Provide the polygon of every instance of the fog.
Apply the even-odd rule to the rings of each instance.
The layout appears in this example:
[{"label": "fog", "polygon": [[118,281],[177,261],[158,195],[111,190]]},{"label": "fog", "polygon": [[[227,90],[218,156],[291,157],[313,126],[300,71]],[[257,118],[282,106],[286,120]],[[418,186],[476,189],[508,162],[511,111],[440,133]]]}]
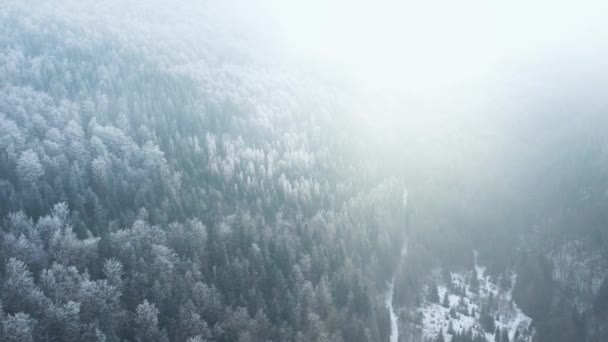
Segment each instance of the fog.
[{"label": "fog", "polygon": [[272,341],[365,342],[592,342],[608,340],[608,58],[608,3],[601,1],[516,1],[210,0],[5,0],[0,2],[0,341],[142,341],[233,342]]}]

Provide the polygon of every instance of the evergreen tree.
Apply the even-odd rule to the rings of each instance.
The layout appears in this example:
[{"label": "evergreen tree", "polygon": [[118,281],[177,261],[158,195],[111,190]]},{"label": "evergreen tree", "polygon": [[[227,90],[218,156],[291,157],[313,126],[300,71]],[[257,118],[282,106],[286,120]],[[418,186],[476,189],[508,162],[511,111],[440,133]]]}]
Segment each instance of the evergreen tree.
[{"label": "evergreen tree", "polygon": [[468,305],[464,299],[464,297],[460,297],[458,302],[457,305],[457,311],[467,316],[469,315],[468,306]]},{"label": "evergreen tree", "polygon": [[450,312],[449,310],[450,314],[450,317],[456,319],[460,318],[459,317],[455,307],[451,307]]},{"label": "evergreen tree", "polygon": [[500,342],[510,342],[509,333],[508,329],[506,328],[502,330],[502,332]]},{"label": "evergreen tree", "polygon": [[478,278],[479,276],[476,268],[474,268],[471,276],[470,287],[470,291],[474,293],[475,294],[479,294],[479,280]]},{"label": "evergreen tree", "polygon": [[455,334],[455,331],[453,326],[453,322],[454,321],[450,320],[448,327],[447,333],[453,335]]},{"label": "evergreen tree", "polygon": [[482,326],[485,331],[490,333],[494,332],[496,328],[495,324],[495,320],[493,315],[489,313],[488,308],[489,307],[484,305],[481,308],[479,319]]},{"label": "evergreen tree", "polygon": [[437,286],[433,281],[433,283],[429,285],[428,301],[429,301],[432,303],[439,303],[440,299]]},{"label": "evergreen tree", "polygon": [[22,313],[21,312],[13,315],[7,315],[4,319],[3,323],[3,327],[4,341],[9,342],[34,342],[33,328],[34,322],[28,314]]},{"label": "evergreen tree", "polygon": [[473,342],[473,332],[471,327],[470,327],[467,329],[466,336],[467,341]]},{"label": "evergreen tree", "polygon": [[158,317],[159,311],[154,304],[144,300],[141,304],[137,306],[135,319],[136,325],[136,339],[139,341],[149,341],[162,342],[167,340],[164,332],[159,329],[158,324]]},{"label": "evergreen tree", "polygon": [[442,306],[446,308],[450,308],[450,302],[448,294],[448,292],[447,290],[444,294],[442,304]]},{"label": "evergreen tree", "polygon": [[440,330],[435,340],[437,342],[445,342],[445,338],[443,333],[443,329],[440,329]]},{"label": "evergreen tree", "polygon": [[449,291],[453,290],[453,282],[451,273],[449,272],[447,268],[443,267],[442,270],[442,274],[443,282],[445,283],[446,287],[448,290]]}]

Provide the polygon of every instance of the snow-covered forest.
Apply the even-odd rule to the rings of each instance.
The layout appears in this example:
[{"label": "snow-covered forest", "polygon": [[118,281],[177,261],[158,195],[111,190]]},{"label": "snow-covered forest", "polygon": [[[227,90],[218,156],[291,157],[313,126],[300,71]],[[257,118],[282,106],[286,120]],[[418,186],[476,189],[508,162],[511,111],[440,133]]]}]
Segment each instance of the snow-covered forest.
[{"label": "snow-covered forest", "polygon": [[276,42],[279,38],[252,5],[243,2],[179,1],[8,0],[0,2],[0,341],[302,341],[423,341],[484,342],[604,341],[608,336],[607,128],[606,69],[576,67],[564,72],[517,69],[527,77],[502,78],[486,93],[486,78],[465,89],[445,88],[424,100],[414,93],[380,91],[372,85],[357,86],[348,72],[301,59]]}]

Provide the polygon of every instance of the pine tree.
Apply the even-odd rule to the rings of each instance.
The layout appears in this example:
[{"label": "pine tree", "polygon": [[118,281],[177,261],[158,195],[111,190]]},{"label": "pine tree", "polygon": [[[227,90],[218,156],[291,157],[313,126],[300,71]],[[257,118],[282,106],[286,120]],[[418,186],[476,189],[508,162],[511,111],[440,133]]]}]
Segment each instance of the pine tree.
[{"label": "pine tree", "polygon": [[471,327],[470,326],[466,333],[466,335],[467,341],[471,341],[472,342],[473,340],[473,332]]},{"label": "pine tree", "polygon": [[496,309],[495,304],[494,298],[494,294],[491,292],[488,298],[488,309],[491,310]]},{"label": "pine tree", "polygon": [[459,312],[467,316],[469,315],[468,308],[468,304],[465,302],[464,297],[460,297],[457,305],[458,311]]},{"label": "pine tree", "polygon": [[503,329],[500,342],[508,342],[510,341],[509,336],[509,332],[507,328]]},{"label": "pine tree", "polygon": [[17,162],[17,174],[21,182],[22,186],[32,186],[44,173],[44,169],[40,163],[40,160],[36,152],[31,149],[29,149],[23,152],[22,152]]},{"label": "pine tree", "polygon": [[447,332],[452,335],[456,334],[455,333],[455,331],[453,326],[453,322],[451,319],[448,326],[448,328]]},{"label": "pine tree", "polygon": [[429,286],[429,289],[428,300],[433,303],[439,303],[440,299],[437,286],[434,282]]},{"label": "pine tree", "polygon": [[448,293],[448,291],[447,290],[444,294],[443,300],[442,302],[442,306],[446,308],[450,308],[450,303]]},{"label": "pine tree", "polygon": [[443,335],[443,331],[444,330],[440,329],[439,333],[435,341],[438,342],[445,342],[444,333]]},{"label": "pine tree", "polygon": [[443,280],[445,283],[448,290],[452,290],[453,288],[453,283],[451,273],[445,268],[443,268],[442,271],[442,276]]},{"label": "pine tree", "polygon": [[3,323],[4,337],[4,341],[9,342],[33,342],[34,340],[32,330],[34,323],[28,314],[22,313],[21,312],[13,315],[7,315]]},{"label": "pine tree", "polygon": [[144,300],[143,303],[138,305],[136,309],[136,317],[135,317],[137,336],[137,341],[157,341],[159,342],[167,340],[164,331],[161,331],[158,326],[158,318],[159,310],[157,309],[155,304]]},{"label": "pine tree", "polygon": [[458,319],[458,315],[456,310],[453,306],[450,310],[450,316],[455,319]]},{"label": "pine tree", "polygon": [[495,324],[495,320],[493,316],[488,312],[489,310],[487,306],[482,306],[481,309],[479,317],[481,325],[485,331],[490,333],[494,332],[496,328]]},{"label": "pine tree", "polygon": [[478,294],[479,292],[479,285],[478,274],[476,268],[474,268],[473,271],[471,279],[470,290],[472,292],[475,294]]}]

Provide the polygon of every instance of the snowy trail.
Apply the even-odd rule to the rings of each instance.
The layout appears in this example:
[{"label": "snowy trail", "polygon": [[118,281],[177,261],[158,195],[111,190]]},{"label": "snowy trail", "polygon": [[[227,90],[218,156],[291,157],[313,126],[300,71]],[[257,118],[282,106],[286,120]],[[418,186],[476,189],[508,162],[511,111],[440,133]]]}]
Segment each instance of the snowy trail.
[{"label": "snowy trail", "polygon": [[[387,292],[385,303],[387,309],[389,310],[390,316],[391,325],[390,342],[398,342],[399,335],[398,326],[398,317],[394,309],[393,302],[395,279],[396,275],[394,275],[389,285],[389,288]],[[404,245],[401,250],[401,255],[396,272],[400,269],[400,266],[404,258],[407,254],[407,247]]]},{"label": "snowy trail", "polygon": [[393,304],[392,304],[394,289],[394,285],[395,279],[394,276],[389,286],[389,289],[386,298],[386,306],[388,309],[390,314],[391,330],[390,338],[390,342],[398,342],[398,325],[397,316],[394,310]]},{"label": "snowy trail", "polygon": [[[400,258],[389,286],[386,297],[385,302],[386,307],[389,311],[390,315],[391,329],[390,338],[390,342],[398,342],[399,337],[398,324],[398,317],[394,309],[393,302],[394,288],[396,275],[399,270],[404,258],[407,254],[407,241],[404,241],[401,250]],[[403,205],[404,213],[407,208],[408,194],[407,189],[404,188],[403,193]]]}]

